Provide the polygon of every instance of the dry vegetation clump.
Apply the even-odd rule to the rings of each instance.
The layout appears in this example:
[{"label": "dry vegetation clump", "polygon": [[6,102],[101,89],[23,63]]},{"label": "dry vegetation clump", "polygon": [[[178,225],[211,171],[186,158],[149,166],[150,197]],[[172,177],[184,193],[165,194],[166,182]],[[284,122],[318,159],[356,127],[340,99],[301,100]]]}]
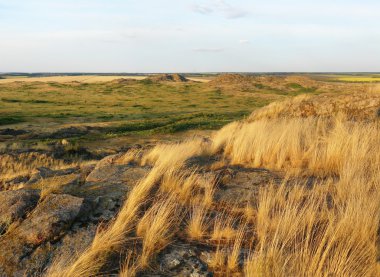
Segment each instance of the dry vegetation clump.
[{"label": "dry vegetation clump", "polygon": [[161,250],[170,243],[171,240],[175,233],[175,227],[179,224],[181,215],[181,209],[173,196],[168,198],[159,200],[147,211],[138,224],[136,233],[142,237],[142,252],[140,260],[140,267],[144,268],[148,266],[153,255]]},{"label": "dry vegetation clump", "polygon": [[36,168],[43,167],[47,167],[53,169],[60,169],[72,167],[76,166],[79,163],[68,163],[60,159],[56,159],[49,155],[43,153],[35,152],[25,152],[27,153],[7,154],[0,154],[0,182],[8,180],[20,176],[26,175],[30,176],[34,172]]},{"label": "dry vegetation clump", "polygon": [[194,206],[191,212],[190,217],[187,228],[187,232],[190,239],[199,240],[200,240],[204,237],[207,230],[207,211],[204,206]]},{"label": "dry vegetation clump", "polygon": [[[213,249],[213,255],[207,266],[216,273],[222,275],[242,274],[249,276],[378,276],[378,235],[380,214],[380,126],[368,117],[374,105],[370,97],[365,96],[362,103],[370,103],[361,109],[357,108],[355,117],[346,113],[355,109],[343,109],[339,96],[333,104],[337,111],[342,111],[346,116],[337,115],[334,109],[327,118],[316,112],[304,117],[295,115],[290,108],[289,117],[282,117],[282,111],[305,100],[297,99],[292,103],[287,102],[274,105],[254,114],[246,121],[232,123],[214,134],[210,140],[194,139],[180,144],[160,145],[142,155],[132,154],[125,159],[152,166],[151,172],[132,189],[118,215],[105,230],[99,231],[89,249],[62,267],[52,267],[50,276],[93,276],[100,273],[111,253],[119,252],[128,257],[122,271],[123,276],[131,276],[144,272],[155,265],[155,256],[171,242],[178,240],[206,244]],[[207,179],[199,168],[188,167],[188,159],[201,156],[218,155],[231,165],[255,168],[260,167],[280,171],[291,177],[292,183],[286,177],[281,185],[269,183],[260,189],[257,205],[244,207],[240,215],[231,207],[222,207],[213,197],[218,185],[216,179]],[[302,181],[304,176],[319,177],[317,181],[306,184]],[[320,105],[317,97],[314,106]]]}]

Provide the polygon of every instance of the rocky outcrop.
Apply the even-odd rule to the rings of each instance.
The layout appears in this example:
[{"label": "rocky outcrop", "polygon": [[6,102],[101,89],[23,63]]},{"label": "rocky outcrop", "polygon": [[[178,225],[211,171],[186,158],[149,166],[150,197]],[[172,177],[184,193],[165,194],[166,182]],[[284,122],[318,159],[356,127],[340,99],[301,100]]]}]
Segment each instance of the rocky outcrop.
[{"label": "rocky outcrop", "polygon": [[216,201],[225,203],[234,206],[245,207],[247,204],[254,205],[257,199],[260,188],[269,184],[270,183],[277,183],[281,182],[281,178],[271,171],[264,169],[260,169],[244,168],[236,166],[230,166],[216,171],[219,177],[219,188],[215,194]]},{"label": "rocky outcrop", "polygon": [[197,247],[186,244],[180,245],[173,245],[169,247],[163,251],[158,259],[160,262],[160,267],[162,271],[171,276],[198,276],[200,277],[213,276],[206,263],[200,259],[200,255],[199,251]]},{"label": "rocky outcrop", "polygon": [[[69,195],[57,195],[51,194],[33,210],[29,216],[17,226],[0,238],[0,263],[4,271],[10,276],[20,274],[25,274],[28,266],[30,267],[34,260],[42,265],[47,262],[50,252],[50,244],[60,238],[70,227],[78,215],[81,209],[83,203],[83,199]],[[46,254],[44,259],[40,256],[44,253]]]},{"label": "rocky outcrop", "polygon": [[91,197],[107,196],[116,199],[122,199],[139,180],[149,172],[149,167],[143,167],[136,165],[121,162],[123,154],[117,154],[115,155],[109,156],[99,161],[93,171],[88,175],[84,184],[81,189],[86,193],[87,197],[93,196]]},{"label": "rocky outcrop", "polygon": [[[151,171],[151,166],[142,166],[124,152],[103,158],[97,164],[56,170],[43,167],[39,168],[30,176],[23,178],[21,183],[24,188],[0,192],[0,222],[3,226],[3,234],[0,238],[0,276],[31,276],[45,273],[54,262],[59,261],[61,268],[70,263],[77,257],[73,254],[82,253],[90,245],[97,231],[102,228],[115,217],[134,186]],[[276,174],[264,169],[252,169],[229,165],[220,154],[194,156],[185,162],[185,171],[194,172],[206,183],[215,183],[215,191],[213,197],[214,204],[221,206],[232,206],[236,208],[244,208],[247,204],[254,205],[261,187],[269,183],[279,182],[281,178]],[[179,233],[174,243],[169,245],[156,256],[152,268],[143,269],[142,273],[147,275],[158,274],[173,276],[212,276],[212,271],[208,265],[213,249],[188,240]],[[114,256],[104,270],[116,273],[115,269],[120,265],[119,257]],[[17,186],[9,186],[13,189]]]},{"label": "rocky outcrop", "polygon": [[32,175],[26,184],[27,185],[29,185],[34,184],[43,179],[49,178],[51,177],[55,177],[67,175],[74,173],[76,173],[79,171],[79,167],[63,169],[61,170],[53,170],[49,168],[43,167],[41,167],[36,169],[36,170]]},{"label": "rocky outcrop", "polygon": [[10,191],[4,191],[0,192],[0,234],[6,231],[7,227],[8,227],[14,222],[21,219],[26,216],[26,214],[36,206],[40,196],[38,190],[34,190],[20,189],[22,190]]}]

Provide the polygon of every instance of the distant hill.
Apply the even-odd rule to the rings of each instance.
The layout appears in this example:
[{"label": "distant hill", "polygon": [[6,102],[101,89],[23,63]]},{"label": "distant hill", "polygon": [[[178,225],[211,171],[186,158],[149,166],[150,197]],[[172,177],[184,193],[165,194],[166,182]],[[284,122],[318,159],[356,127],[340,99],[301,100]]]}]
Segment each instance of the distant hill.
[{"label": "distant hill", "polygon": [[147,80],[149,80],[155,82],[188,82],[189,80],[182,75],[178,74],[161,74],[157,75],[154,75],[147,78]]}]

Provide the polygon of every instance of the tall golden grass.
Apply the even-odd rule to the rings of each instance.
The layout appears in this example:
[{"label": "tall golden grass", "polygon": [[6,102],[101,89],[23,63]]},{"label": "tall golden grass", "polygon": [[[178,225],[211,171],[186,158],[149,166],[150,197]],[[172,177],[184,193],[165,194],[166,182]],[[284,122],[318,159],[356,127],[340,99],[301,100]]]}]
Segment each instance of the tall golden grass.
[{"label": "tall golden grass", "polygon": [[331,119],[318,118],[274,119],[262,119],[251,122],[239,122],[228,125],[215,135],[212,147],[214,153],[221,151],[230,159],[232,164],[239,164],[246,167],[263,167],[276,170],[286,170],[287,173],[323,176],[340,175],[349,160],[354,163],[361,161],[365,163],[359,166],[368,166],[379,161],[378,156],[373,154],[373,149],[378,148],[379,134],[379,129],[376,123],[370,122],[357,122],[345,121],[336,117]]},{"label": "tall golden grass", "polygon": [[62,160],[56,159],[48,155],[35,152],[28,152],[30,153],[10,154],[0,154],[0,182],[22,175],[29,175],[33,173],[37,167],[47,167],[55,169],[59,169],[76,166],[78,164],[70,164],[66,163]]},{"label": "tall golden grass", "polygon": [[[303,118],[269,116],[265,116],[231,124],[216,132],[210,141],[195,139],[179,144],[157,146],[138,160],[142,164],[149,164],[153,167],[150,173],[132,190],[117,217],[105,231],[99,232],[90,248],[71,263],[66,264],[61,273],[57,274],[58,269],[52,270],[50,276],[93,276],[98,273],[112,251],[120,251],[134,231],[141,239],[140,256],[132,270],[136,275],[136,268],[145,269],[156,253],[177,236],[187,233],[189,239],[203,240],[212,245],[216,242],[215,255],[209,266],[225,273],[240,272],[248,276],[374,276],[379,275],[377,242],[380,218],[380,129],[375,119],[354,122],[350,117],[332,114],[328,117],[310,116]],[[263,167],[282,172],[292,178],[290,182],[286,177],[282,185],[269,183],[260,190],[257,207],[247,206],[242,217],[235,216],[231,207],[225,207],[223,214],[214,209],[213,197],[214,184],[195,169],[186,168],[187,160],[202,155],[218,155],[229,164],[245,167]],[[250,253],[245,255],[243,268],[239,261],[242,250]],[[310,184],[303,181],[305,176],[318,180]],[[175,212],[180,209],[184,213],[190,216],[181,217]],[[181,225],[187,232],[176,232]],[[206,193],[205,186],[213,191]],[[177,203],[173,203],[172,197],[176,197]],[[216,216],[208,216],[212,210]],[[129,272],[127,263],[125,272]]]}]

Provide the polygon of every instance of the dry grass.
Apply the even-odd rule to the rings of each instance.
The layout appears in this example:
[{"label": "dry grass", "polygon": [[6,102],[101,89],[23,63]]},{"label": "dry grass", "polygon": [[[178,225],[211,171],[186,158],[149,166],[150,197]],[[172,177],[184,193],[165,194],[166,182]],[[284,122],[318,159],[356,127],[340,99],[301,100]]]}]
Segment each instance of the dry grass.
[{"label": "dry grass", "polygon": [[228,256],[227,265],[227,269],[230,271],[237,271],[239,268],[239,262],[241,251],[242,246],[246,230],[246,226],[242,224],[237,232],[232,248]]},{"label": "dry grass", "polygon": [[[214,247],[215,252],[208,266],[220,274],[243,273],[247,276],[378,276],[377,247],[380,212],[380,129],[374,120],[359,121],[348,116],[332,115],[328,117],[311,116],[300,118],[279,118],[266,115],[258,118],[230,124],[215,134],[210,141],[195,139],[181,144],[159,145],[138,160],[153,167],[149,175],[133,189],[117,217],[106,230],[97,234],[92,246],[59,276],[92,276],[97,274],[111,251],[121,251],[121,246],[127,243],[128,236],[135,230],[141,241],[141,256],[133,266],[127,261],[127,268],[147,268],[156,254],[175,238],[181,225],[186,229],[187,239],[201,241]],[[249,206],[242,208],[241,217],[234,213],[234,207],[216,208],[213,198],[215,188],[215,180],[205,178],[195,169],[187,169],[187,161],[191,158],[219,153],[230,164],[248,167],[261,167],[285,172],[291,177],[291,181],[285,178],[283,184],[269,184],[261,189],[255,207]],[[303,183],[305,177],[321,177],[311,185]],[[241,268],[241,253],[249,250],[250,254],[245,257],[244,268]],[[190,210],[190,216],[186,221],[180,215],[183,210]]]},{"label": "dry grass", "polygon": [[223,151],[231,160],[231,164],[239,164],[248,167],[263,167],[278,170],[284,170],[295,175],[303,174],[325,176],[334,174],[339,175],[345,165],[346,158],[353,157],[357,160],[362,160],[366,157],[373,157],[370,152],[376,146],[379,139],[379,133],[376,123],[354,123],[337,118],[333,119],[308,118],[306,119],[263,119],[247,123],[234,123],[225,127],[221,132],[216,134],[213,145],[213,152]]},{"label": "dry grass", "polygon": [[29,175],[35,172],[35,169],[39,167],[46,167],[54,169],[61,169],[78,166],[78,163],[73,163],[69,164],[59,159],[55,159],[49,155],[43,154],[36,152],[31,152],[27,153],[21,153],[16,155],[8,154],[0,154],[0,182],[14,178],[18,176]]},{"label": "dry grass", "polygon": [[120,270],[119,276],[122,277],[135,277],[137,274],[138,270],[138,266],[136,261],[137,260],[133,258],[134,254],[132,251],[129,251],[126,257],[125,261],[121,267]]},{"label": "dry grass", "polygon": [[169,244],[170,240],[174,234],[176,226],[180,221],[181,210],[178,204],[172,196],[166,199],[158,200],[144,216],[139,223],[137,230],[137,232],[142,238],[143,245],[142,248],[142,253],[140,261],[140,266],[143,268],[149,265],[150,260],[154,254],[162,249]]},{"label": "dry grass", "polygon": [[197,188],[197,179],[198,179],[197,175],[193,172],[181,171],[180,173],[176,168],[172,168],[169,170],[167,170],[162,179],[160,187],[161,191],[169,193],[175,195],[178,200],[182,203],[187,203],[191,202],[196,192]]},{"label": "dry grass", "polygon": [[190,218],[187,227],[187,233],[190,239],[199,240],[200,240],[204,237],[207,230],[207,211],[204,206],[194,206],[191,212]]},{"label": "dry grass", "polygon": [[[284,184],[280,189],[272,187],[262,194],[258,214],[257,228],[259,244],[255,252],[255,258],[248,262],[249,271],[255,268],[259,271],[249,276],[272,276],[279,272],[283,275],[298,276],[325,276],[329,275],[338,276],[376,276],[376,242],[379,217],[379,205],[377,200],[379,196],[379,191],[369,193],[363,186],[366,184],[378,186],[378,180],[353,181],[349,183],[340,182],[332,186],[327,183],[310,191],[301,186],[287,188]],[[344,186],[344,191],[359,192],[359,194],[352,193],[341,198],[338,191],[340,186]],[[334,201],[334,205],[328,203]],[[338,190],[332,192],[333,188]]]},{"label": "dry grass", "polygon": [[142,161],[142,165],[151,164],[164,170],[171,168],[177,168],[181,167],[186,160],[192,157],[197,156],[204,155],[208,154],[210,142],[201,138],[194,138],[196,139],[189,140],[182,143],[165,145],[166,144],[156,146],[148,153],[143,157]]},{"label": "dry grass", "polygon": [[237,219],[230,215],[226,212],[223,213],[218,215],[214,220],[214,224],[212,233],[210,238],[212,241],[216,241],[219,242],[223,240],[224,241],[229,241],[235,238],[236,234],[236,230],[234,227],[235,224],[238,219]]},{"label": "dry grass", "polygon": [[218,272],[221,271],[223,271],[225,268],[227,256],[226,249],[221,247],[222,246],[218,245],[214,253],[212,254],[211,259],[208,264],[211,268]]}]

